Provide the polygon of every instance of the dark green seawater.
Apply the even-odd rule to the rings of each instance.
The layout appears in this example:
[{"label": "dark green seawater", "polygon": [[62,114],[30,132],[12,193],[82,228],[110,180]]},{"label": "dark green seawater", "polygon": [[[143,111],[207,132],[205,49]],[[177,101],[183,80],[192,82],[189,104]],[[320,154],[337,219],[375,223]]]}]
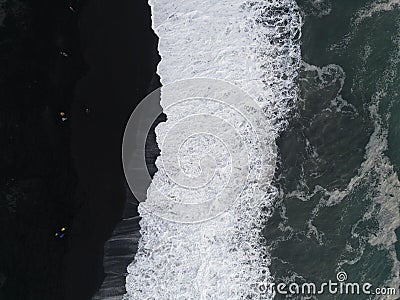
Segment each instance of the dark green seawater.
[{"label": "dark green seawater", "polygon": [[276,282],[313,282],[317,284],[331,280],[336,281],[336,274],[341,271],[347,274],[347,282],[372,283],[372,293],[376,287],[396,287],[397,296],[323,294],[311,296],[302,295],[290,296],[277,295],[275,299],[399,299],[400,238],[400,180],[400,73],[400,1],[340,0],[299,0],[298,3],[303,13],[302,55],[303,59],[299,80],[300,98],[297,114],[278,142],[281,162],[276,177],[276,183],[281,192],[276,208],[265,229],[265,235],[272,262],[270,268]]}]

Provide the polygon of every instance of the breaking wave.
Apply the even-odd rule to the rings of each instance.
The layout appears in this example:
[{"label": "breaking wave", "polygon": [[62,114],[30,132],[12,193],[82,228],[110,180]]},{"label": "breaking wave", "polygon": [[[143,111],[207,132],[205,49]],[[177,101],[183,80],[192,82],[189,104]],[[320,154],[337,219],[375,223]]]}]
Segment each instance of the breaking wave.
[{"label": "breaking wave", "polygon": [[[141,237],[135,259],[129,266],[124,299],[259,299],[258,282],[273,281],[268,268],[270,261],[261,238],[262,227],[270,212],[271,204],[278,190],[270,183],[275,170],[276,152],[275,139],[284,128],[297,99],[296,81],[300,59],[301,18],[296,4],[293,0],[265,1],[179,1],[153,0],[149,2],[152,9],[153,29],[159,37],[159,50],[161,61],[157,71],[164,87],[161,91],[161,104],[168,119],[156,128],[157,140],[162,153],[156,163],[158,170],[147,193],[147,200],[139,205],[141,232]],[[170,221],[154,213],[154,207],[159,206],[160,192],[182,203],[202,201],[234,187],[228,184],[229,178],[237,169],[234,152],[243,154],[244,149],[248,166],[245,183],[239,201],[232,201],[227,209],[212,218],[203,221],[185,222]],[[185,86],[193,78],[205,78],[232,85],[246,93],[255,101],[263,115],[265,123],[248,123],[248,116],[242,113],[252,114],[251,110],[239,112],[230,106],[206,97],[195,99],[185,106],[176,105],[171,108],[166,102],[167,86],[173,84],[178,95],[182,89],[196,90],[197,86]],[[170,178],[169,170],[173,169],[176,175],[181,171],[188,177],[194,178],[205,173],[210,164],[214,176],[212,180],[201,181],[202,185],[196,189],[180,186]],[[216,125],[209,120],[222,120],[236,130],[238,139],[233,141],[229,134],[222,140],[217,138],[218,126],[212,134],[205,133],[200,124]],[[253,205],[250,198],[253,187],[258,185],[265,193],[260,196],[261,205]],[[198,114],[195,123],[199,127],[196,133],[191,132],[192,126],[183,126],[188,118]],[[169,148],[168,141],[183,140],[176,148],[176,153]],[[271,290],[262,295],[266,300],[274,297]],[[259,168],[259,157],[265,157],[266,164]],[[263,148],[258,148],[258,140],[268,144]],[[175,165],[170,156],[179,155]],[[253,132],[262,129],[258,136],[253,136]],[[204,162],[204,156],[213,160]],[[262,178],[256,174],[268,174]]]}]

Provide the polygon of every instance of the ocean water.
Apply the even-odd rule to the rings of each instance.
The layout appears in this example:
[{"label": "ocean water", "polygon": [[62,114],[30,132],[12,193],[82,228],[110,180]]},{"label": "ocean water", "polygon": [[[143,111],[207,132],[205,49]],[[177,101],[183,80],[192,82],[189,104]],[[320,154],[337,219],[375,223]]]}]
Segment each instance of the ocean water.
[{"label": "ocean water", "polygon": [[[301,17],[296,3],[292,0],[278,1],[249,1],[237,0],[215,1],[177,1],[151,0],[153,28],[159,38],[159,51],[161,58],[157,71],[163,85],[161,92],[161,103],[168,120],[156,127],[157,140],[161,153],[156,162],[158,169],[148,190],[146,201],[139,205],[141,232],[136,258],[128,268],[125,299],[253,299],[258,296],[257,281],[272,281],[268,267],[270,260],[261,241],[261,231],[278,190],[271,184],[277,160],[276,139],[287,124],[288,117],[298,101],[296,79],[300,62],[300,46]],[[200,204],[219,197],[225,202],[242,192],[239,201],[233,201],[223,213],[193,222],[175,219],[174,215],[188,212],[174,209],[183,203]],[[192,178],[195,183],[210,167],[211,179],[193,188],[192,182],[180,184],[178,175]],[[255,187],[260,187],[265,192],[260,199],[262,205],[254,206],[249,200]],[[170,106],[170,93],[174,97],[194,98],[187,102]],[[252,97],[254,102],[244,105],[240,111],[235,108],[247,97]],[[153,211],[170,212],[167,221]],[[228,95],[238,95],[231,104],[224,97]],[[248,122],[259,111],[263,115],[252,123]],[[190,91],[199,91],[200,95],[186,96]],[[272,299],[273,293],[266,293],[265,298]],[[228,128],[235,128],[231,134]],[[242,168],[247,162],[249,168]],[[236,91],[239,87],[243,92]]]},{"label": "ocean water", "polygon": [[[379,1],[320,0],[286,1],[174,1],[154,0],[150,2],[152,8],[153,28],[159,37],[159,52],[162,58],[157,70],[164,86],[178,80],[203,77],[225,80],[244,90],[258,102],[268,123],[264,136],[276,151],[267,152],[274,164],[268,164],[268,173],[275,172],[273,179],[258,180],[269,188],[261,206],[256,208],[244,204],[234,205],[224,214],[206,222],[185,224],[167,221],[151,213],[152,204],[158,201],[153,187],[166,182],[167,172],[156,173],[146,202],[139,205],[141,217],[141,237],[135,259],[128,268],[125,299],[375,299],[397,299],[397,296],[335,295],[326,294],[314,296],[296,295],[284,296],[268,291],[259,295],[256,282],[312,282],[316,284],[336,280],[337,272],[346,272],[349,282],[369,282],[375,287],[395,287],[399,294],[400,246],[398,241],[400,220],[399,146],[400,142],[399,60],[400,56],[400,1],[393,0]],[[225,110],[198,103],[187,110],[166,110],[168,120],[156,129],[159,146],[169,129],[197,108],[207,115],[230,113]],[[216,141],[202,139],[203,146],[196,141],[179,153],[184,163],[190,149],[201,149]],[[169,193],[187,200],[183,191],[168,185]],[[162,159],[155,164],[162,170]],[[218,159],[222,149],[214,154]]]},{"label": "ocean water", "polygon": [[[374,287],[395,287],[398,296],[336,295],[319,295],[314,299],[398,299],[400,279],[399,209],[400,197],[399,166],[400,118],[399,74],[400,42],[400,1],[304,1],[298,2],[303,15],[302,64],[298,80],[299,88],[299,105],[296,114],[278,141],[280,156],[279,169],[274,177],[280,192],[279,200],[275,204],[275,211],[264,229],[267,249],[271,256],[270,270],[275,282],[312,282],[319,283],[335,280],[337,272],[346,272],[349,282],[370,282]],[[286,298],[302,299],[299,295]],[[285,298],[278,294],[277,299]]]}]

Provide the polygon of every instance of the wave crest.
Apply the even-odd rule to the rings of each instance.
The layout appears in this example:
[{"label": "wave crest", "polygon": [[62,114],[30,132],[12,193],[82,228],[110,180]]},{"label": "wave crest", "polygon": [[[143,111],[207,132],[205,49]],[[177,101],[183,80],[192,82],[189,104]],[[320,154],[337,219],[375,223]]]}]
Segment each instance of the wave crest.
[{"label": "wave crest", "polygon": [[[248,94],[254,99],[268,121],[270,130],[265,130],[263,137],[268,141],[272,150],[275,146],[275,138],[284,127],[297,98],[296,80],[300,59],[299,39],[301,34],[301,19],[296,3],[292,1],[239,1],[235,0],[175,2],[164,0],[151,0],[153,28],[160,39],[159,46],[161,61],[157,69],[164,86],[182,80],[193,78],[207,78],[230,82]],[[141,238],[135,259],[128,268],[125,299],[249,299],[260,298],[257,282],[272,281],[268,266],[270,262],[261,239],[261,228],[270,213],[271,204],[278,191],[270,184],[276,163],[268,163],[263,171],[272,176],[256,179],[266,190],[260,205],[255,207],[248,201],[237,201],[232,203],[227,211],[205,222],[191,223],[171,222],[152,213],[148,208],[159,200],[152,191],[165,181],[167,175],[162,172],[156,174],[148,191],[146,202],[140,204],[139,209],[141,216]],[[167,122],[157,128],[157,140],[159,144],[175,117],[185,112],[169,110],[162,97],[161,104],[168,117]],[[180,148],[180,158],[190,164],[189,147],[199,150],[202,146],[194,142],[189,146]],[[269,162],[275,162],[276,151],[267,151]],[[269,300],[274,294],[268,290],[262,297]],[[212,114],[212,108],[203,101],[208,115]],[[157,162],[158,168],[167,150],[162,152]],[[255,144],[249,152],[257,153]],[[191,109],[201,109],[200,105],[194,105]],[[216,153],[216,157],[223,152],[222,148]],[[221,110],[225,114],[229,118],[229,112]],[[252,157],[249,165],[256,160]],[[177,192],[173,188],[170,193]]]}]

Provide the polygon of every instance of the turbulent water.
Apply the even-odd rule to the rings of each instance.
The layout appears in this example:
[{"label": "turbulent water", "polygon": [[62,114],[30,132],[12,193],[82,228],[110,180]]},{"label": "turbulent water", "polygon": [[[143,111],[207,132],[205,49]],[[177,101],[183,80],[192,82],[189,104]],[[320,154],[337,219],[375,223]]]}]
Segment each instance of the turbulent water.
[{"label": "turbulent water", "polygon": [[[400,164],[399,146],[400,136],[399,66],[400,52],[399,28],[400,24],[400,1],[316,1],[306,0],[298,2],[304,17],[302,52],[303,61],[299,77],[300,100],[296,115],[278,142],[281,160],[280,169],[276,176],[276,183],[280,189],[280,196],[274,213],[264,230],[267,247],[272,259],[270,270],[276,282],[311,282],[320,283],[336,279],[336,273],[340,271],[346,272],[350,282],[369,282],[375,287],[394,287],[398,295],[346,295],[328,295],[309,297],[317,299],[399,299],[400,246],[398,241],[400,220],[399,206],[400,196],[399,170]],[[301,299],[298,295],[291,298]]]},{"label": "turbulent water", "polygon": [[[298,0],[298,6],[292,1],[172,1],[152,0],[153,29],[160,38],[159,51],[162,58],[158,70],[164,84],[191,77],[206,77],[228,81],[250,94],[262,108],[269,123],[265,136],[273,145],[277,141],[277,152],[268,152],[278,162],[273,181],[266,182],[269,191],[260,208],[234,204],[225,214],[209,221],[195,224],[181,224],[163,220],[150,213],[145,204],[140,205],[142,235],[136,257],[128,269],[125,299],[257,299],[282,298],[305,299],[398,299],[400,283],[400,245],[399,241],[400,211],[400,154],[400,105],[398,89],[400,85],[399,69],[400,55],[400,0]],[[346,272],[349,282],[371,283],[373,287],[394,287],[398,295],[281,295],[268,291],[260,296],[256,289],[255,282],[311,282],[318,284],[336,279],[337,272]],[[170,111],[167,122],[173,122],[179,111]],[[164,172],[158,172],[152,185],[163,180]],[[158,128],[159,142],[169,125]],[[148,202],[157,201],[150,191]],[[303,47],[300,58],[299,38]],[[259,239],[260,231],[265,239]]]},{"label": "turbulent water", "polygon": [[[223,190],[237,187],[227,185],[226,177],[234,175],[236,160],[229,161],[230,152],[224,146],[237,141],[231,137],[221,141],[213,139],[213,135],[205,135],[192,141],[190,135],[179,151],[179,165],[185,172],[195,177],[201,173],[196,163],[192,161],[193,156],[201,160],[204,151],[215,159],[216,169],[214,179],[195,191],[173,184],[164,168],[163,161],[175,154],[162,144],[164,139],[171,141],[182,139],[181,135],[187,131],[184,126],[175,136],[168,131],[191,114],[200,114],[210,117],[202,123],[212,125],[212,116],[237,124],[246,122],[242,115],[224,104],[203,99],[193,101],[184,111],[179,106],[169,109],[162,94],[161,102],[168,119],[156,128],[161,155],[156,163],[159,170],[155,175],[147,194],[147,200],[138,207],[141,217],[141,237],[135,259],[128,268],[125,299],[252,299],[258,295],[257,281],[272,281],[268,267],[270,260],[261,241],[262,224],[266,220],[277,191],[271,184],[276,159],[275,140],[287,123],[288,117],[297,100],[296,78],[300,61],[300,50],[299,45],[301,18],[295,1],[210,1],[176,1],[156,0],[150,2],[152,9],[153,29],[159,37],[159,52],[161,56],[158,73],[164,86],[179,80],[194,78],[208,78],[228,82],[248,93],[263,113],[263,117],[267,125],[263,126],[262,139],[267,145],[265,149],[257,147],[246,126],[238,126],[238,144],[235,149],[248,149],[249,161],[249,177],[257,170],[258,157],[267,157],[268,163],[262,171],[270,175],[263,178],[256,178],[244,186],[243,201],[254,184],[264,186],[267,192],[261,200],[261,205],[255,207],[246,201],[233,202],[227,211],[206,221],[186,224],[166,220],[155,215],[152,209],[160,203],[159,190],[179,202],[196,202],[219,194]],[[272,293],[266,293],[264,298],[272,298]]]}]

